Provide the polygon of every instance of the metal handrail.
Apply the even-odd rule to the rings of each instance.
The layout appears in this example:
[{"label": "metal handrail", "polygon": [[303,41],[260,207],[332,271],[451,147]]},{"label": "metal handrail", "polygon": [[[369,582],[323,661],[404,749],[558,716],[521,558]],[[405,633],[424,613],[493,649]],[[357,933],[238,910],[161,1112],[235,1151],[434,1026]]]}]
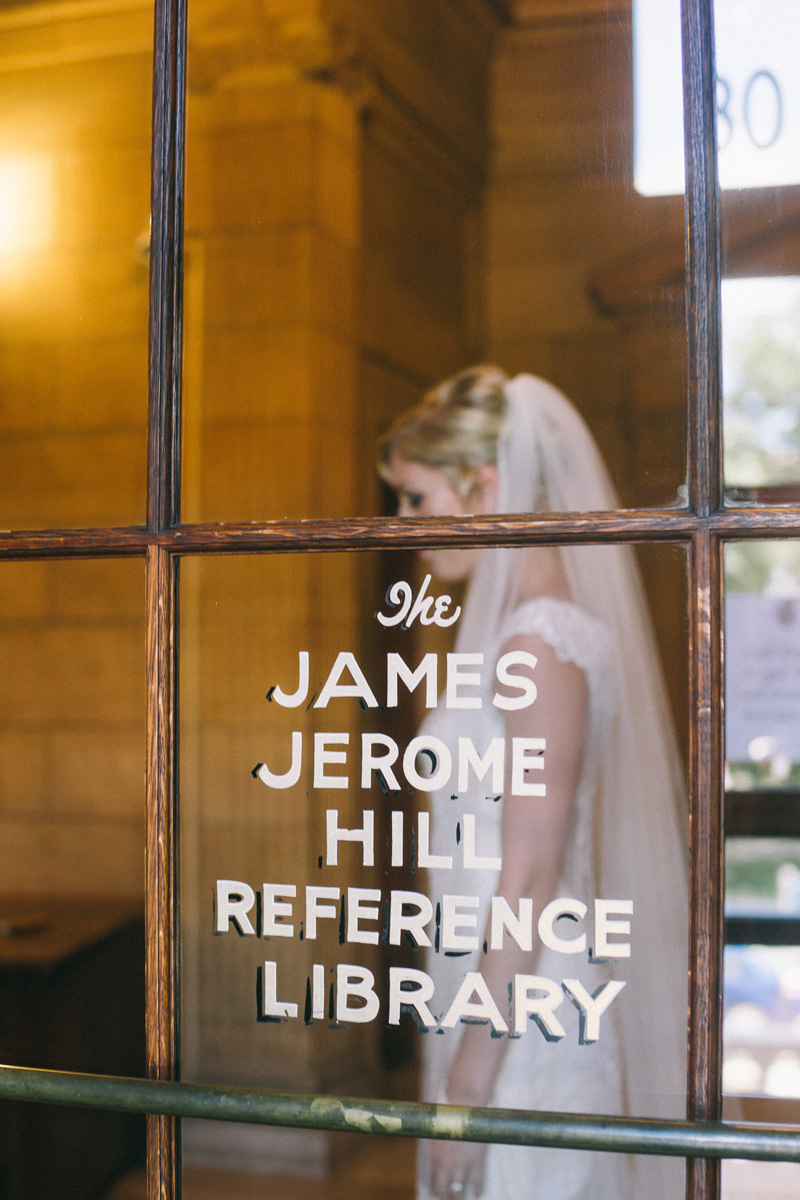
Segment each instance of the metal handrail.
[{"label": "metal handrail", "polygon": [[385,1100],[278,1093],[258,1090],[0,1066],[0,1098],[235,1122],[414,1137],[705,1158],[741,1158],[774,1161],[800,1161],[800,1128],[631,1118],[439,1105]]}]

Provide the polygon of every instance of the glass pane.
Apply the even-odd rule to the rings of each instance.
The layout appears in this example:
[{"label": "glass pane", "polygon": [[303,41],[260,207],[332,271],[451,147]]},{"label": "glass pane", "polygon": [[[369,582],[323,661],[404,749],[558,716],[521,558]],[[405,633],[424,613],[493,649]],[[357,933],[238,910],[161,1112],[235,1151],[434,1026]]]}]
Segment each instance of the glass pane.
[{"label": "glass pane", "polygon": [[715,16],[718,81],[717,93],[725,275],[722,294],[725,420],[725,479],[732,501],[796,504],[800,498],[798,419],[800,415],[800,363],[796,351],[800,292],[795,233],[800,181],[797,150],[800,145],[800,122],[797,115],[795,61],[800,40],[800,13],[792,0],[715,0]]},{"label": "glass pane", "polygon": [[797,1195],[800,1187],[800,1165],[793,1163],[771,1163],[740,1160],[727,1160],[722,1162],[722,1200],[752,1200],[756,1197],[760,1200],[786,1200]]},{"label": "glass pane", "polygon": [[[800,544],[790,541],[776,543],[737,543],[726,546],[726,757],[727,818],[725,914],[727,942],[724,965],[723,1088],[730,1096],[741,1096],[739,1116],[754,1120],[797,1121],[800,1096],[800,783],[800,749],[794,736],[800,695],[796,686],[800,636]],[[735,1196],[736,1179],[750,1179],[745,1168],[731,1175],[731,1196]],[[767,1176],[764,1195],[773,1196]]]},{"label": "glass pane", "polygon": [[4,10],[0,17],[0,402],[0,523],[5,529],[142,523],[145,511],[150,127],[153,6],[108,8],[36,3]]},{"label": "glass pane", "polygon": [[[4,849],[0,902],[0,1060],[13,1065],[123,1075],[144,1076],[143,769],[145,760],[143,567],[140,561],[0,563],[0,659],[4,666],[0,705],[0,843]],[[0,1106],[0,1179],[9,1196],[94,1196],[144,1148],[144,1119],[122,1114],[4,1102]]]},{"label": "glass pane", "polygon": [[731,497],[742,500],[764,499],[776,503],[800,501],[800,355],[797,350],[800,327],[800,275],[723,280],[722,289],[723,373],[725,450],[724,472]]},{"label": "glass pane", "polygon": [[[311,18],[299,2],[264,20],[193,6],[190,15],[187,206],[184,518],[205,521],[376,515],[382,506],[369,465],[378,436],[431,387],[476,362],[496,362],[512,377],[527,372],[556,384],[584,416],[606,459],[621,505],[675,505],[685,476],[684,212],[680,177],[671,195],[651,195],[634,175],[633,24],[626,6],[593,6],[591,21],[575,6],[527,6],[519,19],[501,27],[490,5],[354,0],[334,18],[319,6]],[[677,133],[681,135],[679,2],[659,6],[674,20],[677,39],[671,59],[658,45],[657,80],[678,90]],[[651,79],[649,60],[637,54],[637,88]],[[616,507],[616,497],[585,497],[587,508]]]},{"label": "glass pane", "polygon": [[739,914],[773,916],[800,916],[800,839],[767,836],[756,838],[742,836],[729,838],[726,848],[726,912],[732,915]]},{"label": "glass pane", "polygon": [[[800,946],[728,945],[725,954],[725,992],[723,1088],[729,1095],[762,1096],[799,1101],[800,1094]],[[777,1119],[797,1121],[797,1111]],[[758,1110],[747,1115],[758,1120]]]},{"label": "glass pane", "polygon": [[[416,1097],[512,1107],[680,1116],[684,1110],[686,975],[685,786],[660,668],[630,549],[616,547],[430,552],[416,561],[401,553],[187,559],[181,565],[181,715],[182,1043],[183,1078],[324,1094]],[[342,1144],[322,1133],[183,1124],[186,1168],[324,1174],[332,1169]],[[685,661],[685,585],[683,552],[655,545],[642,556],[666,663]],[[488,1173],[609,1178],[605,1195],[625,1195],[623,1163],[583,1155],[491,1150]],[[667,1166],[663,1195],[683,1195],[682,1163]]]},{"label": "glass pane", "polygon": [[798,789],[800,774],[800,541],[742,542],[728,545],[725,550],[726,604],[726,732],[727,788],[737,790],[760,788]]},{"label": "glass pane", "polygon": [[[294,1173],[265,1177],[250,1171],[233,1168],[224,1170],[184,1165],[181,1176],[182,1195],[189,1200],[216,1200],[221,1194],[228,1200],[337,1200],[355,1194],[367,1196],[371,1200],[413,1200],[417,1194],[415,1172],[416,1143],[409,1139],[371,1134],[357,1139],[348,1134],[331,1135],[343,1147],[329,1174],[322,1178],[301,1177]],[[146,1169],[140,1168],[131,1172],[107,1193],[103,1200],[146,1200]],[[577,1161],[583,1154],[576,1150],[571,1156]],[[729,1200],[744,1200],[737,1194]],[[788,1194],[777,1193],[775,1200]]]}]

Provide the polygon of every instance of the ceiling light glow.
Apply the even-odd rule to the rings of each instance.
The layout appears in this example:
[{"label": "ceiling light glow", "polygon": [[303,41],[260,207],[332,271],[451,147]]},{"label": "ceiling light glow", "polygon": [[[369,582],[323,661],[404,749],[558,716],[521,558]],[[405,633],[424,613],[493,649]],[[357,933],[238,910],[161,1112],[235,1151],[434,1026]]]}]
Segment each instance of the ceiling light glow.
[{"label": "ceiling light glow", "polygon": [[52,243],[54,231],[54,169],[52,160],[44,157],[0,159],[0,260],[45,249]]}]

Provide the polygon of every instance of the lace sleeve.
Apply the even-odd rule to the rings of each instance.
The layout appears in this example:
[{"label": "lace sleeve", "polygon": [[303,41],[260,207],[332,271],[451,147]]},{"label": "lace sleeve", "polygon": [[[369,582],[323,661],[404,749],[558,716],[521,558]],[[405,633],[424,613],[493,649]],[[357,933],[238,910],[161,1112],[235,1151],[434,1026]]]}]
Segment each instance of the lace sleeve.
[{"label": "lace sleeve", "polygon": [[572,840],[564,866],[564,885],[576,889],[567,894],[590,894],[593,886],[591,869],[595,819],[594,802],[597,789],[599,766],[619,710],[621,692],[612,637],[605,623],[572,603],[551,597],[538,597],[522,604],[508,615],[501,627],[498,651],[514,636],[537,635],[552,647],[560,661],[573,663],[585,673],[589,696],[589,708],[582,768],[574,799],[575,811]]},{"label": "lace sleeve", "polygon": [[545,596],[526,601],[508,614],[501,626],[498,648],[498,654],[509,639],[522,635],[538,635],[552,647],[560,661],[574,663],[586,674],[591,693],[598,694],[602,689],[610,708],[616,708],[618,690],[611,636],[607,627],[602,621],[568,601]]}]

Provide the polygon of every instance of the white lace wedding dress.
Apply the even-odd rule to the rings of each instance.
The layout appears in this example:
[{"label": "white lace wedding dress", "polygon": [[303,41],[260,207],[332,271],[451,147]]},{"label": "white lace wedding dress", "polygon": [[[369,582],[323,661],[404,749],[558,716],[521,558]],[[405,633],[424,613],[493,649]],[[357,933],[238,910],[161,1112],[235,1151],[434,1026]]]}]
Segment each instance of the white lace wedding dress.
[{"label": "white lace wedding dress", "polygon": [[[588,724],[581,775],[574,801],[574,822],[558,895],[583,900],[591,912],[596,893],[592,847],[597,767],[617,713],[614,656],[608,630],[601,621],[570,602],[544,596],[522,603],[504,619],[494,656],[516,635],[538,635],[553,648],[560,660],[576,664],[585,674],[589,693]],[[523,1035],[501,1035],[509,1038],[491,1102],[495,1107],[557,1111],[621,1113],[623,1109],[621,1069],[614,1004],[602,1015],[600,1039],[592,1044],[579,1044],[579,1011],[566,998],[557,1011],[567,1035],[557,1042],[548,1040],[532,1020]],[[626,1160],[618,1155],[494,1145],[488,1149],[483,1197],[489,1200],[625,1200],[632,1196]],[[429,871],[429,893],[436,904],[444,894],[479,896],[478,930],[484,929],[499,873],[487,870],[463,870],[457,850],[464,813],[475,813],[477,851],[483,857],[500,856],[503,798],[488,796],[486,783],[474,783],[470,791],[454,797],[450,790],[431,794],[431,853],[453,855],[453,869]],[[458,737],[470,736],[481,754],[491,738],[505,736],[503,716],[492,703],[488,684],[494,673],[486,670],[487,690],[480,709],[452,711],[440,706],[427,719],[422,729],[455,749]],[[429,951],[426,968],[434,981],[438,1018],[450,1004],[467,971],[480,971],[484,951],[455,955]],[[527,971],[560,982],[563,977],[578,977],[591,994],[608,978],[608,967],[541,947]],[[424,1100],[439,1099],[459,1038],[459,1028],[427,1032],[424,1039]],[[427,1143],[421,1144],[419,1197],[428,1200]],[[505,898],[516,912],[520,897]],[[494,997],[504,1011],[505,997]]]}]

